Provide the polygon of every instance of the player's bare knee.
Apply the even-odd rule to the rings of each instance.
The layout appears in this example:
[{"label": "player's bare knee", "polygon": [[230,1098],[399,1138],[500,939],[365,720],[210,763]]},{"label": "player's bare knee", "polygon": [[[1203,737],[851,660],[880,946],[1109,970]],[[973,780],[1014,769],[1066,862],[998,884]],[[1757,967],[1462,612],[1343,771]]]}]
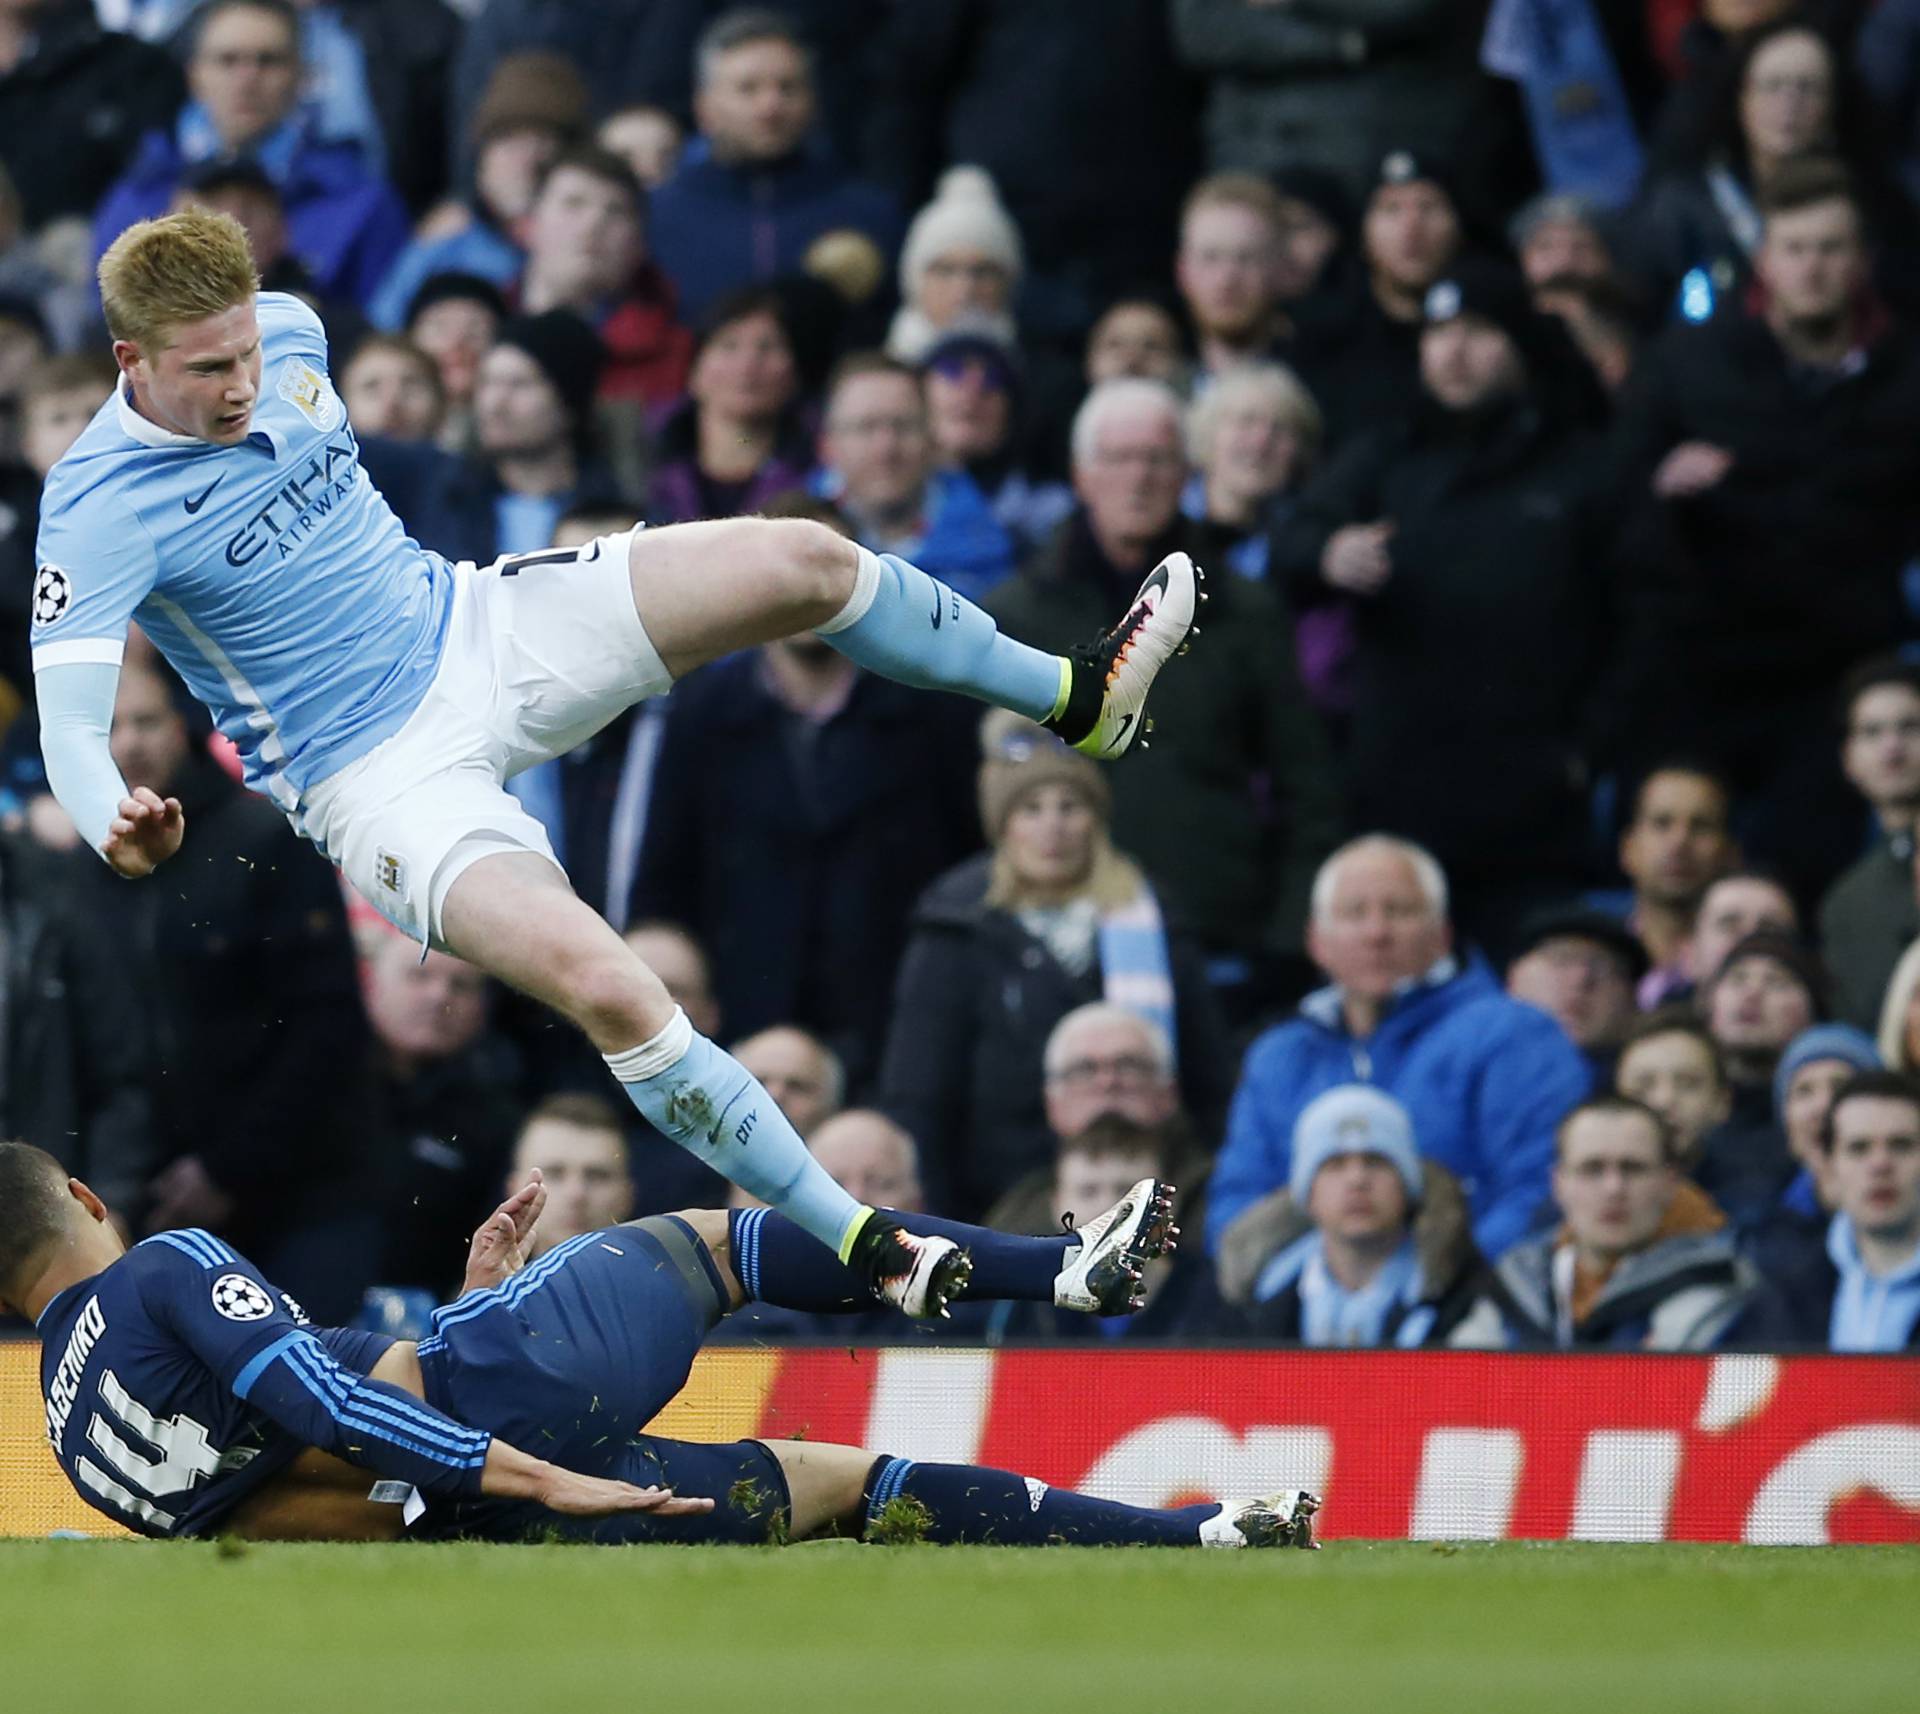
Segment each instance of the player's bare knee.
[{"label": "player's bare knee", "polygon": [[566,1012],[603,1053],[618,1053],[649,1040],[672,1019],[674,1005],[656,976],[623,948],[594,952],[563,961],[557,973]]},{"label": "player's bare knee", "polygon": [[803,519],[768,520],[767,528],[780,532],[776,542],[776,558],[790,586],[793,603],[803,614],[803,624],[811,627],[839,614],[853,594],[858,562],[856,549],[845,537],[822,523]]}]

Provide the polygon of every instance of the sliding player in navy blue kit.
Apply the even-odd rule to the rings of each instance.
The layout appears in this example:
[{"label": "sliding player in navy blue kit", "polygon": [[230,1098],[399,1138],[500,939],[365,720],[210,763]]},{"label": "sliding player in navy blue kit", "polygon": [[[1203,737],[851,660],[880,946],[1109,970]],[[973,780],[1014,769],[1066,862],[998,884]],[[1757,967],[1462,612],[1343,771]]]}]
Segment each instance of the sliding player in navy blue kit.
[{"label": "sliding player in navy blue kit", "polygon": [[871,672],[1012,707],[1093,756],[1116,759],[1148,728],[1143,707],[1156,674],[1193,631],[1199,574],[1181,553],[1156,566],[1115,628],[1086,651],[1058,657],[1002,636],[985,612],[902,559],[870,553],[815,522],[745,518],[608,534],[581,547],[456,566],[412,541],[362,469],[316,315],[296,297],[260,292],[243,231],[228,217],[190,210],[128,228],[102,257],[98,279],[121,384],[45,482],[31,613],[36,695],[49,783],[85,838],[122,875],[144,877],[179,849],[185,830],[179,802],[125,786],[107,746],[127,622],[136,618],[238,749],[249,787],[270,797],[395,924],[555,1007],[587,1034],[651,1125],[817,1237],[878,1296],[913,1315],[934,1316],[963,1283],[965,1258],[946,1237],[917,1237],[854,1200],[819,1167],[757,1080],[692,1025],[618,932],[572,892],[541,826],[504,788],[508,777],[562,753],[707,660],[809,630]]},{"label": "sliding player in navy blue kit", "polygon": [[[927,1541],[1310,1547],[1315,1498],[1293,1489],[1257,1500],[1153,1510],[1094,1498],[1000,1470],[923,1462],[802,1440],[695,1445],[641,1432],[684,1383],[702,1339],[720,1317],[749,1298],[820,1312],[861,1307],[864,1282],[790,1222],[768,1209],[653,1217],[577,1237],[521,1266],[545,1193],[536,1175],[475,1234],[466,1289],[419,1343],[309,1325],[297,1306],[222,1242],[197,1229],[164,1233],[126,1250],[94,1194],[38,1148],[0,1142],[0,1298],[36,1322],[51,1446],[82,1498],[140,1533],[163,1537],[228,1531],[261,1538],[522,1540],[754,1542],[864,1529],[903,1499]],[[1137,1303],[1142,1269],[1173,1244],[1168,1189],[1149,1179],[1078,1234],[1027,1239],[900,1215],[923,1235],[953,1235],[971,1249],[975,1292],[1123,1314]]]}]

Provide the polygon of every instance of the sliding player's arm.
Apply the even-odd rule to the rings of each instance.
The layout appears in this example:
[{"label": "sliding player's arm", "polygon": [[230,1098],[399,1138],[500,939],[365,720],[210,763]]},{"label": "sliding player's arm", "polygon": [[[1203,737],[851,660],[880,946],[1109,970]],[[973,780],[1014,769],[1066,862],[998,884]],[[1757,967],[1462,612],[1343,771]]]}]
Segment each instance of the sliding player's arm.
[{"label": "sliding player's arm", "polygon": [[282,1297],[252,1266],[208,1234],[186,1231],[140,1246],[143,1291],[154,1316],[241,1398],[300,1441],[379,1475],[439,1496],[525,1499],[577,1516],[639,1509],[672,1513],[705,1509],[705,1502],[676,1500],[668,1491],[587,1477],[545,1462],[450,1417],[412,1394],[341,1365],[310,1329],[297,1322]]}]

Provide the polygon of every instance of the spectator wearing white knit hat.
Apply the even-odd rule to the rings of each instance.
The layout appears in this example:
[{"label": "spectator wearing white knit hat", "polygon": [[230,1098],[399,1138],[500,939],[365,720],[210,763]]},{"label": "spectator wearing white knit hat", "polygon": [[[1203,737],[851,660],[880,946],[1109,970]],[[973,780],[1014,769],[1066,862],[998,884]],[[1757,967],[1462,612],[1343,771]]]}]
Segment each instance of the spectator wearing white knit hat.
[{"label": "spectator wearing white knit hat", "polygon": [[1016,330],[1010,307],[1024,268],[1023,247],[1018,229],[1002,203],[990,174],[977,167],[957,166],[942,175],[933,198],[914,216],[901,252],[899,275],[902,304],[888,332],[887,353],[905,362],[917,363],[941,334],[959,320],[1013,345]]}]

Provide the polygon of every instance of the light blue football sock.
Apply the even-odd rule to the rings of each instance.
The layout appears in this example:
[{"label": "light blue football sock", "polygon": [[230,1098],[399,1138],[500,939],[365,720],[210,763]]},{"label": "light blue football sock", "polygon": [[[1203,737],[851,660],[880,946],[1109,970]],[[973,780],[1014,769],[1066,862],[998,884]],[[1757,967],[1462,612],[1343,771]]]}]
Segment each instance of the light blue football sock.
[{"label": "light blue football sock", "polygon": [[1067,660],[1002,635],[989,614],[951,588],[894,554],[876,555],[861,547],[855,592],[842,612],[816,630],[821,639],[859,665],[889,679],[916,687],[949,690],[1004,707],[1037,721],[1049,719],[1064,709],[1071,670]]},{"label": "light blue football sock", "polygon": [[732,1056],[693,1029],[684,1012],[676,1008],[673,1020],[653,1040],[622,1053],[603,1056],[634,1105],[661,1133],[807,1231],[845,1260],[855,1237],[873,1210],[855,1201],[812,1157],[798,1133],[757,1079]]}]

